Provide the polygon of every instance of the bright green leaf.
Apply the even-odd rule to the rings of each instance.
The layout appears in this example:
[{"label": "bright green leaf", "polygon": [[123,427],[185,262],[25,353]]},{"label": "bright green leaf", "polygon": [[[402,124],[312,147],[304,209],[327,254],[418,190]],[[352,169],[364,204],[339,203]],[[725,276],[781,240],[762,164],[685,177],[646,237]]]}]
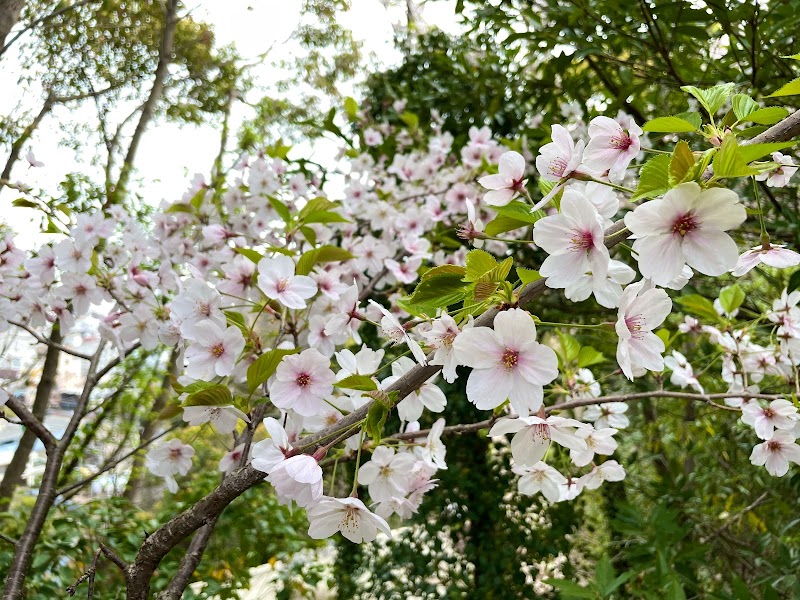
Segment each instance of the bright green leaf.
[{"label": "bright green leaf", "polygon": [[354,374],[334,383],[334,386],[338,388],[349,389],[361,391],[371,391],[379,389],[376,383],[370,376]]},{"label": "bright green leaf", "polygon": [[672,158],[667,155],[659,155],[646,162],[640,173],[639,182],[631,201],[646,198],[652,198],[664,194],[669,188],[669,171]]},{"label": "bright green leaf", "polygon": [[516,270],[517,275],[520,281],[524,285],[526,285],[542,278],[538,271],[521,267],[517,267]]},{"label": "bright green leaf", "polygon": [[183,403],[183,406],[222,406],[231,405],[233,400],[232,395],[229,389],[226,385],[216,384],[208,387],[200,391],[190,394]]},{"label": "bright green leaf", "polygon": [[693,132],[699,130],[699,125],[677,116],[670,116],[668,117],[659,117],[647,122],[642,128],[644,132],[657,133],[676,133]]},{"label": "bright green leaf", "polygon": [[780,97],[800,94],[800,78],[798,78],[784,85],[775,92],[766,97]]},{"label": "bright green leaf", "polygon": [[725,311],[729,314],[741,306],[745,298],[745,294],[741,287],[737,284],[725,287],[721,291],[719,297],[720,304]]}]

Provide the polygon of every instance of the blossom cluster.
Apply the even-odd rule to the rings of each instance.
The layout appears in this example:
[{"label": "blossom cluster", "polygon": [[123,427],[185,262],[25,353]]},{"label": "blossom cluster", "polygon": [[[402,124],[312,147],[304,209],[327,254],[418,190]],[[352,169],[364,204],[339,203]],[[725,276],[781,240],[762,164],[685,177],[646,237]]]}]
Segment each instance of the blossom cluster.
[{"label": "blossom cluster", "polygon": [[[233,442],[218,466],[225,474],[248,464],[263,474],[281,500],[307,509],[311,537],[326,538],[338,531],[353,542],[372,541],[380,531],[390,535],[389,518],[406,519],[419,510],[424,494],[436,488],[436,471],[448,468],[443,438],[448,399],[432,375],[394,401],[390,393],[423,365],[440,367],[443,379],[451,384],[468,369],[466,398],[480,410],[493,411],[489,436],[510,439],[509,445],[520,492],[560,502],[626,476],[623,466],[610,457],[617,448],[616,434],[629,425],[625,402],[590,403],[601,396],[601,385],[589,368],[568,369],[531,313],[521,307],[507,279],[511,258],[497,264],[515,242],[532,242],[545,256],[538,273],[548,288],[561,290],[574,303],[593,297],[600,306],[616,312],[616,320],[600,325],[617,338],[616,365],[627,380],[670,369],[672,384],[705,393],[688,360],[676,350],[664,357],[667,345],[658,331],[674,308],[669,294],[683,289],[696,272],[709,276],[743,275],[759,263],[778,268],[800,264],[799,254],[766,241],[741,255],[730,232],[745,223],[748,214],[734,191],[688,180],[633,208],[620,203],[619,191],[642,148],[642,129],[629,117],[597,117],[588,124],[586,141],[557,124],[535,158],[505,149],[486,128],[473,128],[462,148],[436,126],[426,141],[381,125],[361,131],[361,151],[341,161],[345,177],[340,201],[330,200],[319,175],[267,154],[241,158],[229,186],[210,185],[199,175],[179,201],[163,204],[147,227],[116,206],[104,214],[79,215],[64,237],[29,254],[18,249],[9,235],[0,244],[0,330],[16,325],[46,339],[46,328],[57,321],[64,332],[90,312],[98,316],[101,335],[123,355],[138,345],[146,351],[174,347],[180,368],[177,385],[185,421],[193,426],[208,424]],[[752,461],[780,477],[800,456],[797,410],[786,398],[763,403],[751,386],[767,375],[791,380],[800,361],[800,292],[785,293],[768,314],[780,341],[760,347],[748,329],[723,328],[688,320],[681,327],[684,334],[704,333],[723,349],[722,378],[741,399],[742,420],[764,441],[753,449]],[[175,438],[150,447],[146,464],[174,493],[192,465],[193,447]],[[336,429],[345,415],[387,401],[402,423],[396,437],[373,444],[357,428]],[[356,460],[356,482],[367,489],[371,505],[356,497],[324,494],[321,460],[332,451],[338,460]],[[608,249],[605,231],[620,224],[630,233],[635,269]],[[513,209],[524,226],[507,230],[504,238],[486,234],[485,224]],[[244,444],[256,408],[268,405],[264,439]],[[793,173],[790,158],[780,155],[766,183],[784,186]],[[431,298],[442,280],[454,285],[439,306],[413,303],[425,285]],[[582,406],[567,414],[553,399],[557,385]],[[575,470],[565,474],[549,465],[549,455],[567,453]],[[309,454],[300,440],[322,431],[334,432]],[[477,324],[478,308],[501,307],[491,327]],[[533,201],[526,183],[535,175],[527,164],[534,163],[544,197]],[[389,160],[380,150],[391,135],[398,149]],[[345,434],[344,449],[324,444]],[[372,454],[360,465],[363,450]]]}]

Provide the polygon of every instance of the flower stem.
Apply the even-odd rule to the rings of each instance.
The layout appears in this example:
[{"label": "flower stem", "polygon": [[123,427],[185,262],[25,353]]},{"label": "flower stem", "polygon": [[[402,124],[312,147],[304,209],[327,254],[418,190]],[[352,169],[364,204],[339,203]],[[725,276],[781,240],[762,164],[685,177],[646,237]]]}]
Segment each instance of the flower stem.
[{"label": "flower stem", "polygon": [[362,451],[364,431],[362,427],[359,434],[359,444],[358,448],[354,475],[353,484],[350,496],[353,497],[357,497],[357,481],[360,465],[361,451]]},{"label": "flower stem", "polygon": [[590,178],[587,180],[594,182],[610,187],[617,190],[625,192],[630,194],[634,194],[635,190],[622,186],[613,183],[600,180],[594,178]]}]

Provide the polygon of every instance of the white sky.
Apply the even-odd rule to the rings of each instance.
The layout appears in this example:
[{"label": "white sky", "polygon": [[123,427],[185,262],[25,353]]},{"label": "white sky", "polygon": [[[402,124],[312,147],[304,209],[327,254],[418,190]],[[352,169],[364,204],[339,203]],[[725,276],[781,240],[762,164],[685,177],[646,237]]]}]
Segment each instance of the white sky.
[{"label": "white sky", "polygon": [[[298,49],[288,40],[300,21],[301,0],[187,0],[195,19],[213,23],[218,46],[234,43],[243,59],[252,59],[272,47],[272,59],[253,71],[258,83],[266,85],[280,75],[272,63],[290,57]],[[208,173],[218,149],[219,133],[213,126],[179,126],[175,124],[157,123],[144,135],[136,160],[137,176],[145,178],[145,185],[141,190],[148,202],[157,205],[164,199],[171,201],[181,196],[195,172]],[[88,104],[81,111],[68,115],[64,108],[43,122],[34,138],[24,147],[22,155],[32,149],[45,168],[31,170],[24,159],[17,163],[11,177],[11,181],[20,180],[36,188],[55,191],[58,183],[69,172],[87,172],[94,148],[88,145],[78,156],[71,149],[59,146],[61,137],[55,124],[57,119],[70,118],[96,124],[94,109]],[[340,15],[339,23],[353,31],[354,37],[363,43],[362,51],[384,65],[394,64],[401,58],[393,44],[393,24],[405,25],[405,5],[386,8],[380,0],[352,0],[351,10]],[[20,195],[16,191],[5,189],[0,194],[0,216],[18,233],[17,243],[25,249],[42,243],[44,236],[38,233],[40,214],[30,209],[9,208],[11,201]],[[422,21],[452,33],[458,32],[459,26],[454,10],[455,0],[426,3],[421,12]],[[322,141],[313,147],[306,145],[297,148],[293,154],[312,158],[322,164],[331,164],[339,146],[333,141]],[[15,90],[18,73],[7,56],[0,74],[0,90]],[[20,99],[13,94],[1,93],[0,111],[6,115]],[[240,106],[233,114],[233,125],[247,117],[246,108]],[[0,160],[3,165],[7,156],[4,148]]]}]

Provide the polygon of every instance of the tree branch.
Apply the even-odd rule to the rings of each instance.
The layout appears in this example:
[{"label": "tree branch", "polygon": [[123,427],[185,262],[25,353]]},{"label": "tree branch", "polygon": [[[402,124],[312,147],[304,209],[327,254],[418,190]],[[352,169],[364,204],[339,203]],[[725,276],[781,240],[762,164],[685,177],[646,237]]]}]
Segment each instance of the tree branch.
[{"label": "tree branch", "polygon": [[46,338],[25,324],[17,321],[10,320],[8,323],[22,329],[35,338],[38,342],[54,348],[69,355],[88,361],[90,361],[92,357],[89,355],[63,345]]},{"label": "tree branch", "polygon": [[14,397],[10,396],[6,404],[7,407],[18,416],[22,424],[28,429],[35,434],[37,438],[41,441],[48,453],[52,452],[58,442],[49,429],[24,406],[21,401]]}]

